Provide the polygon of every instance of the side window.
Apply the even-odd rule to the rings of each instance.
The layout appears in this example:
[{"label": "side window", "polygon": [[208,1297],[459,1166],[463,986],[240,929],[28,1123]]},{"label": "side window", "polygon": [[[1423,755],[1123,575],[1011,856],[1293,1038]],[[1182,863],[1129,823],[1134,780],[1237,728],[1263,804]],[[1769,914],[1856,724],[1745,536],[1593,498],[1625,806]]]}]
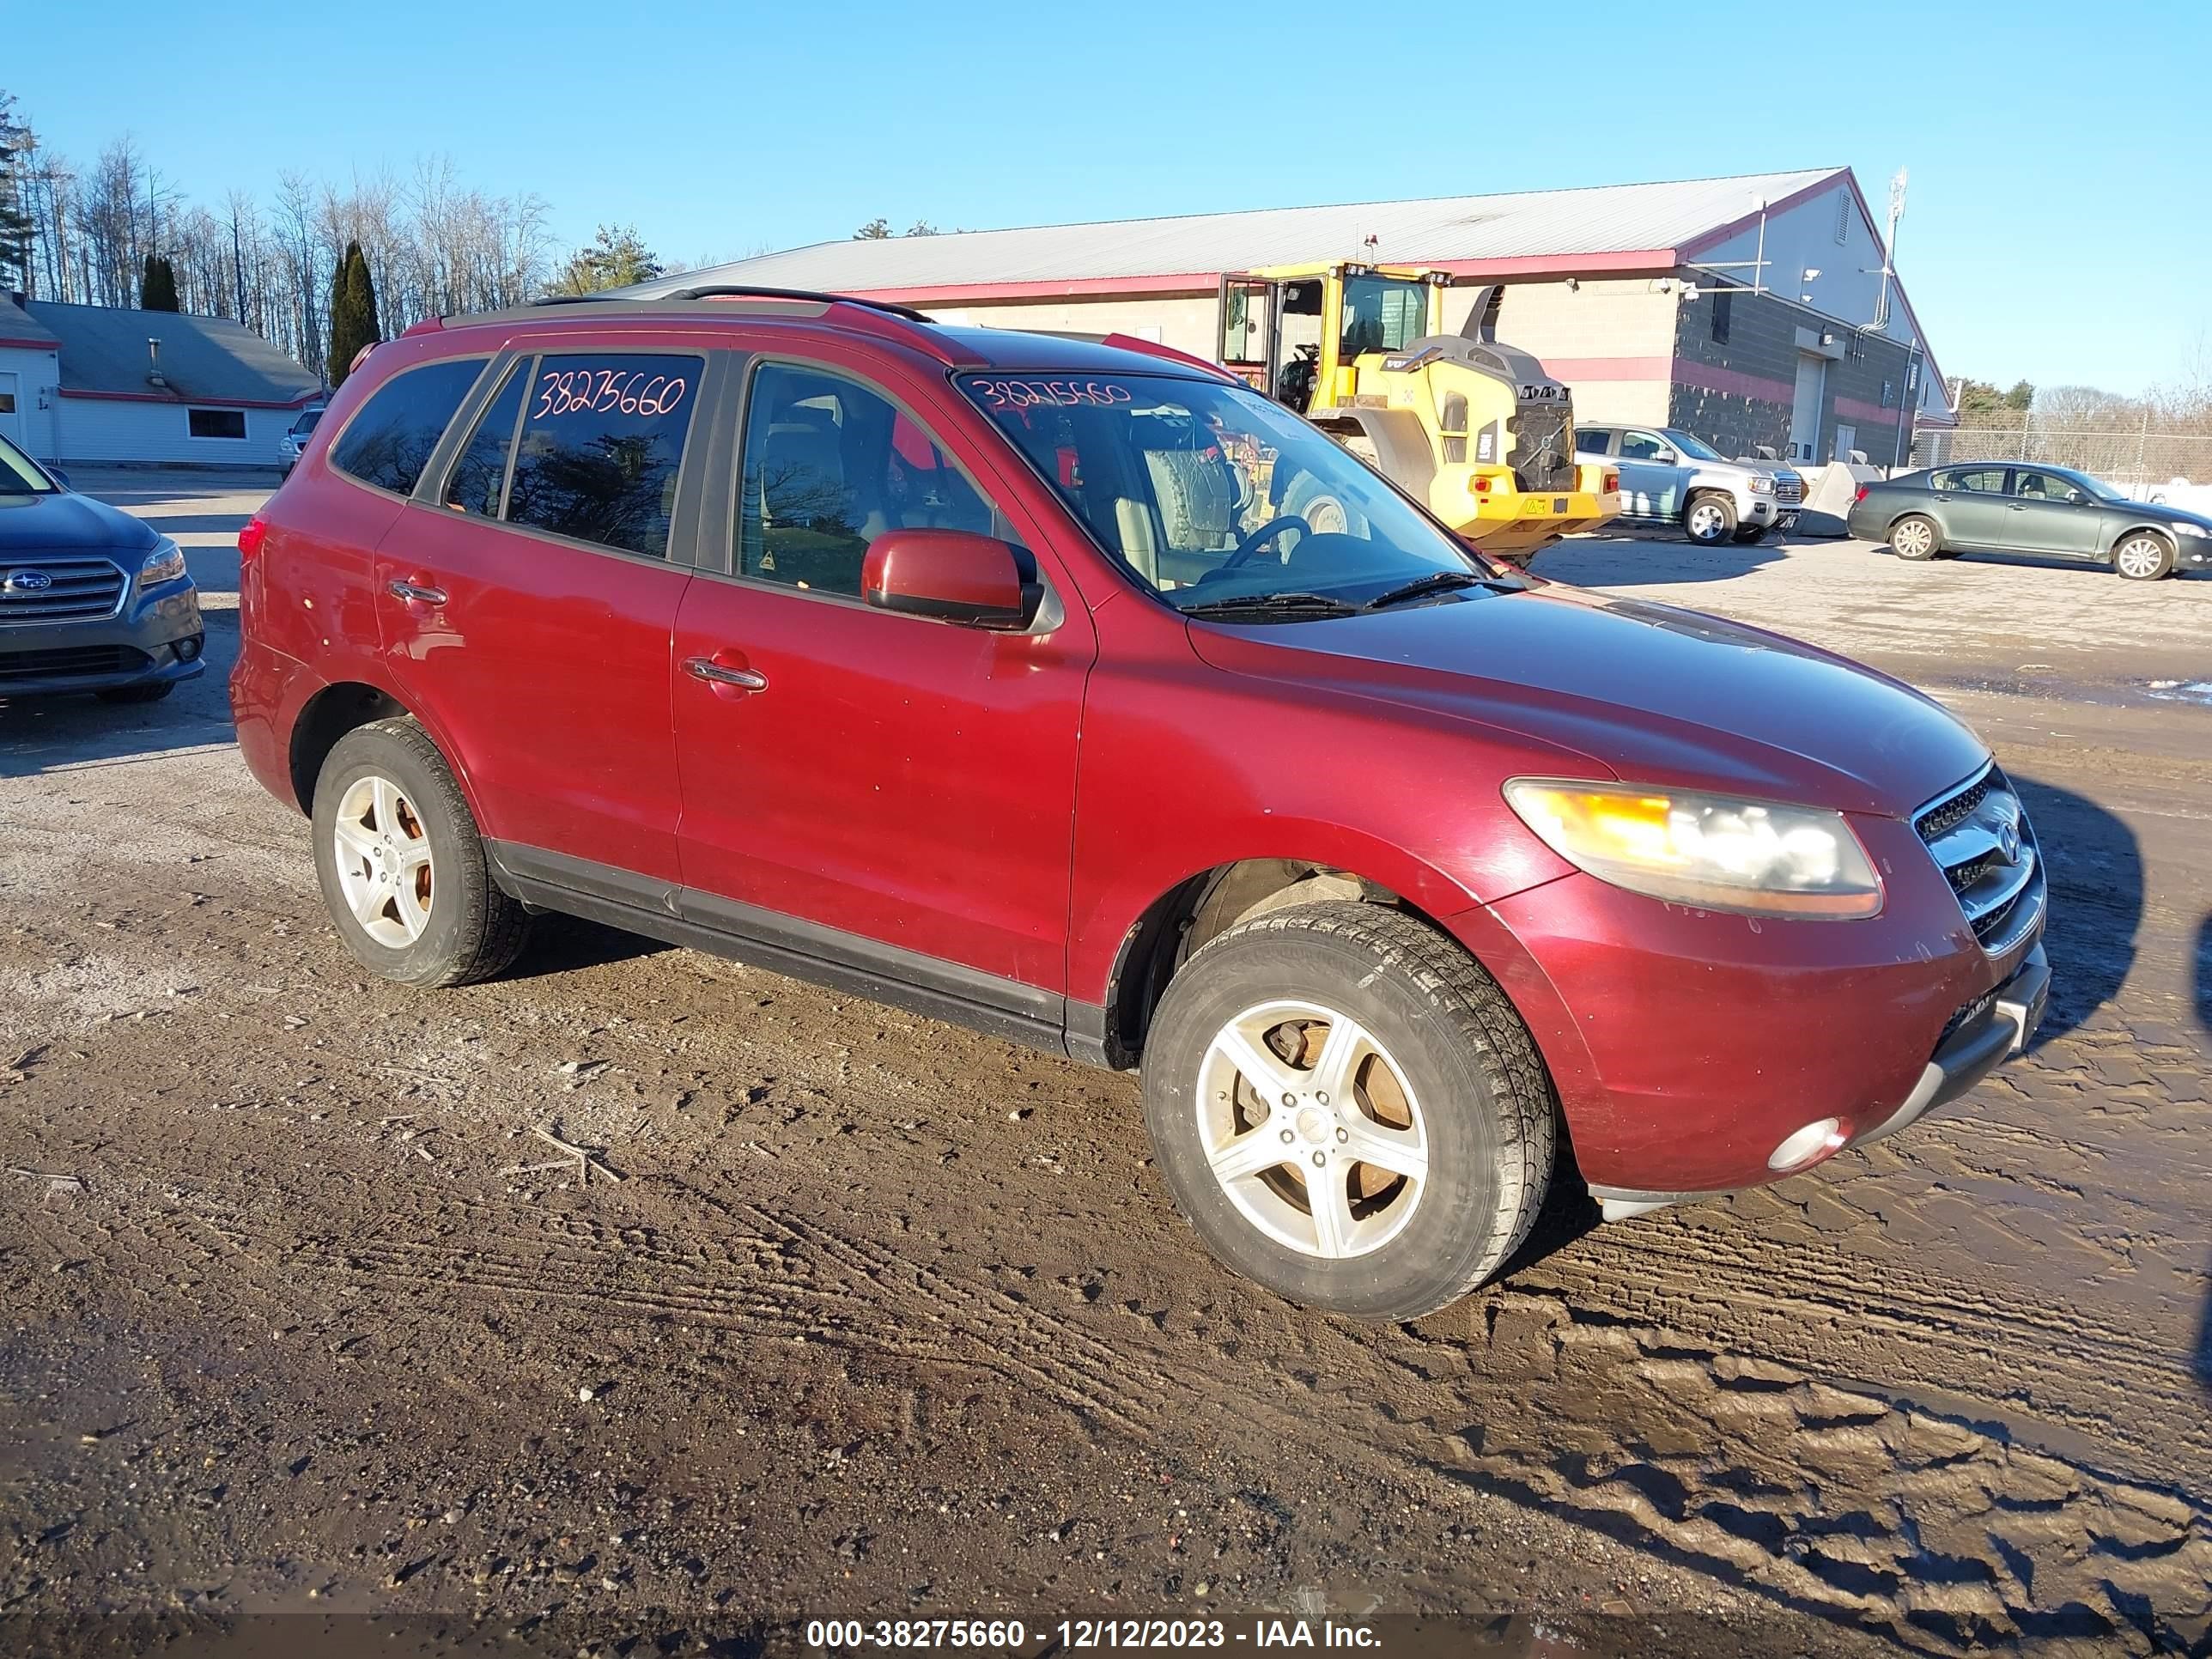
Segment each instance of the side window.
[{"label": "side window", "polygon": [[2024,499],[2063,503],[2068,501],[2072,492],[2078,488],[2069,481],[2054,475],[2021,470],[2015,474],[2013,493]]},{"label": "side window", "polygon": [[1583,428],[1577,430],[1576,448],[1578,453],[1601,457],[1607,453],[1613,435],[1609,429]]},{"label": "side window", "polygon": [[1657,437],[1649,433],[1631,431],[1622,434],[1620,447],[1620,457],[1624,459],[1649,461],[1656,459],[1667,448]]},{"label": "side window", "polygon": [[1948,475],[1939,475],[1936,485],[1938,489],[1961,492],[2000,495],[2006,493],[2007,470],[2000,467],[1954,471]]},{"label": "side window", "polygon": [[766,363],[756,371],[748,398],[736,565],[737,573],[815,591],[858,596],[867,545],[889,529],[927,527],[1000,534],[992,507],[920,427],[878,393],[836,374],[787,364]]},{"label": "side window", "polygon": [[704,362],[698,356],[588,353],[544,356],[536,361],[522,394],[523,410],[504,514],[506,520],[650,557],[665,557],[681,462]]},{"label": "side window", "polygon": [[484,359],[471,358],[429,363],[403,371],[374,392],[353,417],[331,452],[331,465],[362,483],[403,495],[412,492],[445,430],[484,368]]},{"label": "side window", "polygon": [[494,519],[500,514],[508,459],[513,450],[526,386],[532,381],[532,362],[526,359],[513,366],[503,386],[485,410],[455,463],[443,496],[445,505],[466,513]]}]

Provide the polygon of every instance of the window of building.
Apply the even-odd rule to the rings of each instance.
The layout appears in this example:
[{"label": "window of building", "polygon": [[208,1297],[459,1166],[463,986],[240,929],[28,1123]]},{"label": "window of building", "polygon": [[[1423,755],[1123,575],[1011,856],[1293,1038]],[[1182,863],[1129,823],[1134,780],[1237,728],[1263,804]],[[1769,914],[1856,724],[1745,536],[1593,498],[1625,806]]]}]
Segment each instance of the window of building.
[{"label": "window of building", "polygon": [[532,363],[527,360],[514,366],[500,392],[489,404],[454,465],[443,495],[445,504],[461,511],[490,519],[501,514],[508,465],[521,416],[524,389],[532,380]]},{"label": "window of building", "polygon": [[738,574],[815,591],[858,596],[863,558],[871,542],[890,529],[928,527],[1002,534],[992,507],[922,429],[880,395],[840,376],[794,365],[769,363],[757,370],[747,406],[743,497],[738,529]]},{"label": "window of building", "polygon": [[1732,295],[1725,290],[1713,295],[1710,316],[1711,341],[1719,343],[1729,343],[1732,313]]},{"label": "window of building", "polygon": [[650,557],[665,557],[682,458],[705,363],[696,356],[591,353],[540,357],[522,390],[522,424],[516,440],[504,514],[507,521]]},{"label": "window of building", "polygon": [[469,358],[429,363],[399,373],[374,392],[349,423],[329,453],[331,465],[363,483],[404,495],[411,493],[452,418],[483,369],[484,359]]},{"label": "window of building", "polygon": [[189,435],[196,439],[244,440],[246,435],[245,413],[241,410],[193,408],[187,410]]}]

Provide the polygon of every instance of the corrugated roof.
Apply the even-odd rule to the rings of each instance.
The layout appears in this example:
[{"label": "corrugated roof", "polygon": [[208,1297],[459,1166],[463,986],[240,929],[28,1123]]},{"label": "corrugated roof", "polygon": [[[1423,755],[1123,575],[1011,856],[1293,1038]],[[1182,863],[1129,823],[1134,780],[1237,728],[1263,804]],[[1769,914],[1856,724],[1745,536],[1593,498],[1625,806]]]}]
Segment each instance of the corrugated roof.
[{"label": "corrugated roof", "polygon": [[8,295],[0,294],[0,341],[34,342],[49,347],[59,343],[52,333],[32,318]]},{"label": "corrugated roof", "polygon": [[1755,211],[1758,199],[1774,203],[1845,171],[1833,167],[1705,179],[1232,212],[817,244],[684,273],[630,290],[642,297],[685,286],[721,282],[862,292],[999,284],[1037,284],[1219,272],[1329,258],[1370,258],[1388,263],[1430,263],[1585,256],[1680,248]]},{"label": "corrugated roof", "polygon": [[[234,320],[202,316],[32,300],[24,308],[60,342],[60,383],[63,392],[132,393],[189,402],[291,404],[320,392],[319,380],[274,345]],[[152,384],[149,339],[161,340],[160,369],[167,387]]]}]

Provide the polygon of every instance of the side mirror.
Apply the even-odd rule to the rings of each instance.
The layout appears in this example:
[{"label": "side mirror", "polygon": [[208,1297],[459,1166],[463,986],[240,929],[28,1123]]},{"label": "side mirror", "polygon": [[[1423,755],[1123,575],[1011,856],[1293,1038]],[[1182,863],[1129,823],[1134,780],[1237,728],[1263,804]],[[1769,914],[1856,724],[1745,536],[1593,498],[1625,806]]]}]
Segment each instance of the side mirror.
[{"label": "side mirror", "polygon": [[2069,504],[2079,505],[2086,503],[2089,499],[2087,493],[2077,487],[2069,489],[2064,499]]},{"label": "side mirror", "polygon": [[1671,465],[1679,464],[1679,458],[1675,452],[1669,449],[1663,449],[1656,453],[1651,458],[1654,464]]},{"label": "side mirror", "polygon": [[67,472],[58,466],[48,465],[46,470],[64,489],[73,489],[73,485]]},{"label": "side mirror", "polygon": [[1042,589],[1024,577],[1025,556],[1008,543],[971,532],[934,529],[902,529],[886,532],[868,546],[861,570],[861,590],[867,604],[889,611],[994,629],[1018,630],[1028,625]]}]

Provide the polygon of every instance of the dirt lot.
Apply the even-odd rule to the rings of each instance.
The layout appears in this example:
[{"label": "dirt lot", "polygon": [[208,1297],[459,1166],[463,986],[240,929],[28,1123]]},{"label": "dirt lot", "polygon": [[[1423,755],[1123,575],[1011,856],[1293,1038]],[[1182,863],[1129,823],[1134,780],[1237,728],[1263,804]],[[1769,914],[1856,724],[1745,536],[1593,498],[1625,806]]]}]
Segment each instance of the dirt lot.
[{"label": "dirt lot", "polygon": [[[82,480],[185,543],[210,605],[210,675],[160,707],[0,706],[0,1647],[115,1650],[213,1619],[294,1653],[369,1631],[422,1652],[489,1632],[498,1652],[749,1650],[817,1617],[1018,1616],[1036,1647],[1064,1615],[1366,1615],[1412,1650],[1415,1619],[1498,1652],[2212,1651],[2212,580],[2136,586],[2092,571],[1988,560],[1912,567],[1846,542],[1701,551],[1674,543],[1589,540],[1546,555],[1538,570],[1784,628],[1931,686],[1977,725],[2022,786],[2054,867],[2052,1010],[2036,1048],[1936,1122],[1772,1190],[1602,1229],[1562,1201],[1505,1282],[1417,1327],[1366,1328],[1296,1310],[1212,1271],[1148,1167],[1133,1083],[711,958],[565,924],[507,981],[426,997],[362,980],[325,927],[302,823],[258,790],[230,747],[222,679],[236,643],[234,534],[255,492],[147,474]],[[533,1124],[600,1148],[620,1182],[556,1170]]]}]

